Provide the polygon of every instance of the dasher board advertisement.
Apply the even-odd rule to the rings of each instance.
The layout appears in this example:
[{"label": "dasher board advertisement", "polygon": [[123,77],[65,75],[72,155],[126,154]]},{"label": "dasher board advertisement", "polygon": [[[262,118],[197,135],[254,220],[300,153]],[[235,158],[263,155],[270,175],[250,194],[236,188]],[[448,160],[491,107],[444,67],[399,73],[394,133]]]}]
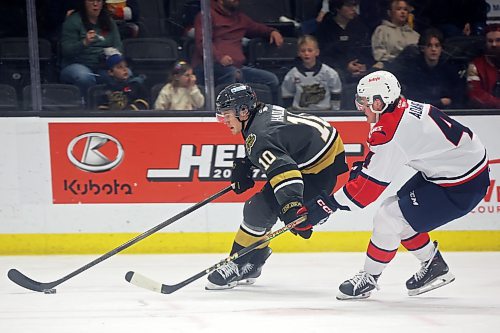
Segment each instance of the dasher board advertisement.
[{"label": "dasher board advertisement", "polygon": [[[239,135],[233,137],[222,124],[211,122],[136,122],[111,123],[87,122],[49,123],[50,154],[53,200],[53,204],[138,203],[189,203],[198,202],[211,194],[228,185],[231,175],[232,159],[245,156],[244,139]],[[366,122],[353,121],[331,122],[339,132],[343,140],[349,166],[355,161],[363,159],[367,149],[366,142],[369,127]],[[259,189],[265,180],[265,176],[256,168],[253,175],[257,183],[253,190],[239,196],[231,193],[218,200],[218,202],[243,202]],[[346,174],[338,182],[339,186],[346,181]]]}]

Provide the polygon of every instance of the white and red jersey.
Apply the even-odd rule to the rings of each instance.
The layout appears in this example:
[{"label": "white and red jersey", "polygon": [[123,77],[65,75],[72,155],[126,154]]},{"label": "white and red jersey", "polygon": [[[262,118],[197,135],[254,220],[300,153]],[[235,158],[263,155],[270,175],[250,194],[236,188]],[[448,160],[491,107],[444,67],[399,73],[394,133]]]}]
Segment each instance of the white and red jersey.
[{"label": "white and red jersey", "polygon": [[489,165],[485,147],[470,129],[452,119],[434,106],[400,98],[398,105],[392,112],[384,112],[369,134],[368,143],[370,150],[367,155],[361,171],[356,178],[351,180],[334,194],[335,201],[345,209],[355,210],[363,208],[375,201],[390,183],[402,166],[406,165],[422,173],[425,179],[444,187],[455,186],[465,183],[475,177]]}]

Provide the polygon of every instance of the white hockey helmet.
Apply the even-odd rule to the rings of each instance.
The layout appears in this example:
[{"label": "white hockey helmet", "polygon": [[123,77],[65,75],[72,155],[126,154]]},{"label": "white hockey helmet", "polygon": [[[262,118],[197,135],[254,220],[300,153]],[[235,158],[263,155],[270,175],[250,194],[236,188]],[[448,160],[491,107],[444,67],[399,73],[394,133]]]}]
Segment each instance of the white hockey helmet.
[{"label": "white hockey helmet", "polygon": [[[371,111],[375,113],[381,113],[386,110],[388,106],[392,104],[400,97],[401,89],[400,83],[394,75],[390,72],[381,70],[369,74],[363,77],[359,82],[357,86],[356,104],[358,107],[361,103],[361,98],[366,98],[366,99]],[[376,98],[380,98],[384,103],[383,110],[377,111],[372,108],[373,103]]]}]

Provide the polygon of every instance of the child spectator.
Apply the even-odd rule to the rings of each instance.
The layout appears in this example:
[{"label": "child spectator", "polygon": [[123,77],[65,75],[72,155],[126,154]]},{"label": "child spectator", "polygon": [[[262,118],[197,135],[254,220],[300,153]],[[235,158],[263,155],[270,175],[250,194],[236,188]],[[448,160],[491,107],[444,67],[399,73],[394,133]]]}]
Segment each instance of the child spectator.
[{"label": "child spectator", "polygon": [[293,97],[292,110],[336,110],[340,109],[340,95],[342,88],[341,81],[338,74],[335,70],[319,61],[318,58],[320,52],[317,41],[313,36],[305,35],[298,39],[298,55],[302,61],[289,71],[284,78],[281,88],[285,105],[289,104],[291,98]]},{"label": "child spectator", "polygon": [[380,69],[384,68],[384,64],[393,60],[400,54],[403,49],[409,45],[417,45],[419,38],[419,34],[411,28],[408,23],[409,13],[410,11],[408,2],[404,0],[392,0],[387,12],[390,20],[383,20],[381,25],[376,28],[372,36],[372,46],[373,56],[377,63],[373,66]]},{"label": "child spectator", "polygon": [[142,78],[136,77],[130,77],[130,71],[124,58],[120,53],[115,53],[107,57],[106,62],[108,73],[112,80],[107,84],[105,94],[101,99],[99,106],[99,110],[145,110],[149,109],[149,105],[147,101],[147,91],[143,85]]},{"label": "child spectator", "polygon": [[140,17],[139,4],[137,0],[106,0],[106,6],[112,17],[116,22],[122,39],[138,37],[139,33],[139,26],[137,23]]},{"label": "child spectator", "polygon": [[193,73],[192,67],[186,61],[178,61],[175,64],[171,72],[168,82],[161,90],[155,102],[154,109],[157,110],[191,110],[201,108],[204,104],[205,100],[203,95],[196,84],[196,77]]}]

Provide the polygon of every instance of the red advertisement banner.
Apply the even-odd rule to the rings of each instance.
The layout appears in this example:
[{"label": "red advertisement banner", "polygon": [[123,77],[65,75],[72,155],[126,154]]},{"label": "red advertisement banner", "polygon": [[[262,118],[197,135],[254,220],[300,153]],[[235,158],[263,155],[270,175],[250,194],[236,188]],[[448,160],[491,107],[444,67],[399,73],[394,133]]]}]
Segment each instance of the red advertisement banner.
[{"label": "red advertisement banner", "polygon": [[[59,204],[114,203],[191,203],[198,202],[228,185],[233,158],[244,156],[243,138],[239,135],[233,136],[224,125],[213,122],[168,122],[106,123],[91,122],[87,123],[49,123],[49,131],[53,203]],[[338,130],[345,144],[349,163],[362,159],[366,151],[366,139],[369,128],[365,122],[354,121],[332,123]],[[243,202],[256,191],[260,189],[265,180],[264,176],[255,170],[256,185],[253,191],[238,196],[231,192],[221,198],[217,202]],[[339,182],[339,186],[347,180],[346,174]]]}]

